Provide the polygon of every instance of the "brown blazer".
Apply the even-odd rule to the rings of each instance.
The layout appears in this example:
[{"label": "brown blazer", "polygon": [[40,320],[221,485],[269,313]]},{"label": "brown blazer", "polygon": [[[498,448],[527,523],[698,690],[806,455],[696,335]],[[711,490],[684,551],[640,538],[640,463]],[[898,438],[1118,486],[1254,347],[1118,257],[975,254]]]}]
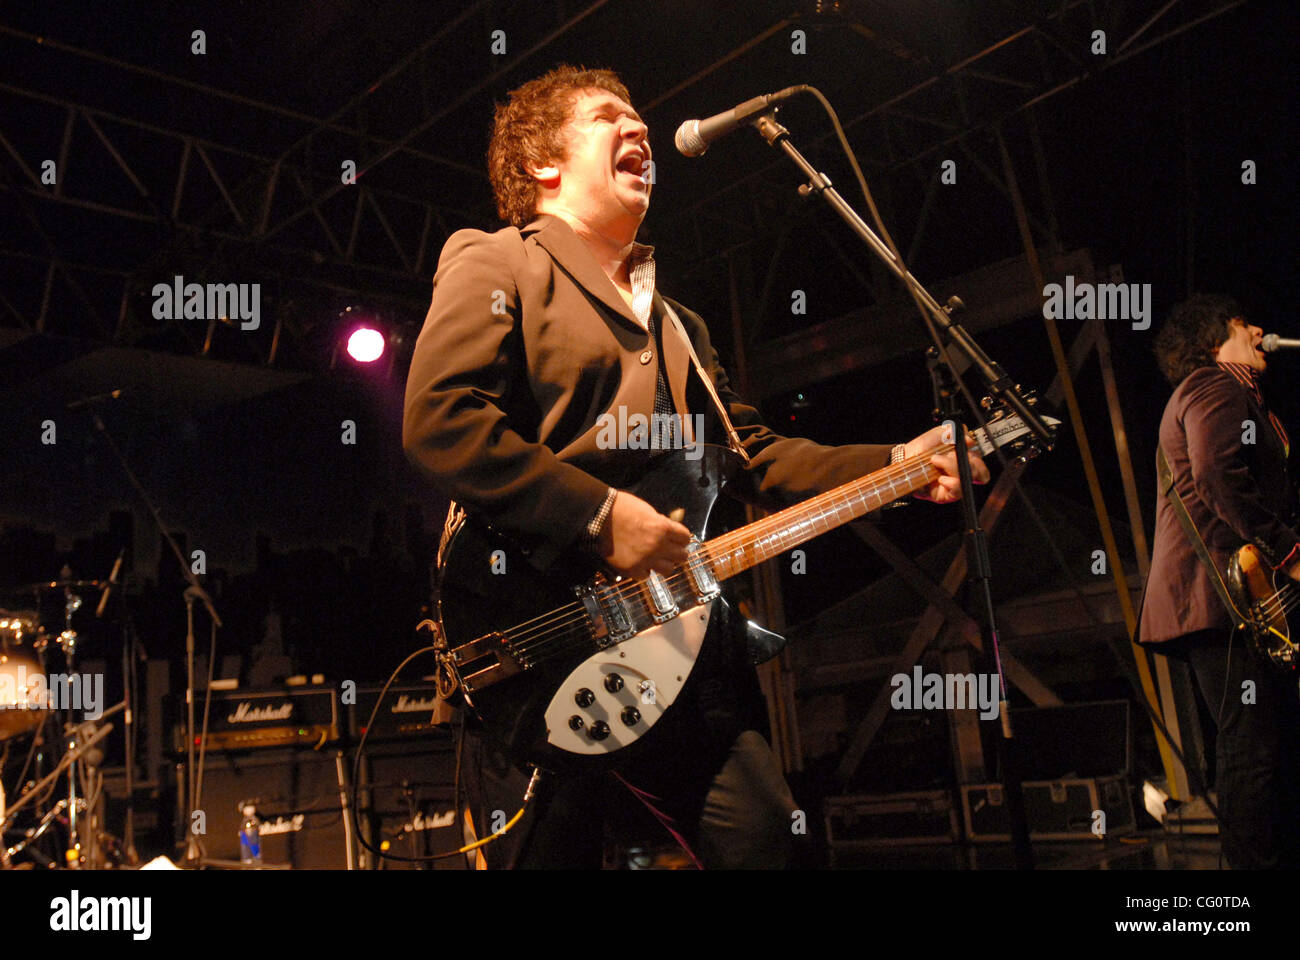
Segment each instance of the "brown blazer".
[{"label": "brown blazer", "polygon": [[[1164,411],[1160,427],[1160,442],[1168,458],[1176,487],[1220,571],[1225,571],[1230,555],[1248,540],[1258,546],[1271,564],[1295,563],[1300,538],[1287,521],[1293,509],[1285,446],[1263,408],[1248,389],[1216,365],[1197,368],[1175,390]],[[1168,499],[1158,494],[1153,555],[1138,631],[1143,642],[1161,642],[1201,630],[1229,627],[1231,622],[1208,573],[1199,560]],[[1255,443],[1243,443],[1244,421],[1253,421]]]},{"label": "brown blazer", "polygon": [[[630,484],[638,457],[597,447],[601,413],[652,413],[658,362],[642,362],[650,339],[602,268],[565,221],[544,215],[522,229],[460,230],[444,246],[434,278],[431,306],[414,351],[406,390],[403,441],[407,455],[441,492],[515,537],[529,550],[532,564],[544,568],[574,545],[604,499],[608,488]],[[827,446],[774,434],[731,390],[701,318],[671,300],[748,453],[749,493],[760,499],[796,502],[887,465],[891,445]],[[676,410],[707,414],[710,402],[692,367],[686,345],[671,323],[662,322],[665,364]],[[663,299],[656,292],[653,311],[663,317]],[[715,431],[706,439],[725,443]]]}]

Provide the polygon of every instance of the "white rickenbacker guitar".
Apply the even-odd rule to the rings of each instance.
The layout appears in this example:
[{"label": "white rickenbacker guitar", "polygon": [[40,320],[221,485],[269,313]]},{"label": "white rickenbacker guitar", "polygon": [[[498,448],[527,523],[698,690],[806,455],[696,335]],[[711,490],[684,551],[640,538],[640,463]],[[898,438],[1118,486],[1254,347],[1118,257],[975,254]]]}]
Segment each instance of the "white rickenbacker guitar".
[{"label": "white rickenbacker guitar", "polygon": [[[930,457],[954,449],[951,444],[880,470],[730,532],[704,539],[711,508],[740,461],[733,451],[713,445],[653,454],[641,481],[630,490],[667,515],[676,509],[694,535],[687,563],[665,577],[654,572],[645,578],[611,577],[580,557],[543,575],[529,565],[513,541],[469,515],[449,540],[439,582],[438,614],[444,646],[439,664],[488,731],[516,756],[551,769],[606,757],[640,742],[679,699],[704,642],[726,642],[723,629],[708,629],[732,614],[719,586],[731,577],[932,483],[938,476]],[[971,431],[982,454],[1007,446],[1021,459],[1039,452],[1021,418],[994,406],[985,430]],[[780,651],[785,639],[748,623],[749,654],[758,663]],[[1060,421],[1044,418],[1054,430]]]}]

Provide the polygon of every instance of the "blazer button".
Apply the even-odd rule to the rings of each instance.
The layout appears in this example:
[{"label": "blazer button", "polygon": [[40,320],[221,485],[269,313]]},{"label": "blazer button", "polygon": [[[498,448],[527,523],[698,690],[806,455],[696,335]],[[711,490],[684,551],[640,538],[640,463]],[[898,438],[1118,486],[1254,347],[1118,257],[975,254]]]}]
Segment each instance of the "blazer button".
[{"label": "blazer button", "polygon": [[639,360],[642,365],[646,365],[650,363],[653,357],[653,351],[648,349],[640,353]]}]

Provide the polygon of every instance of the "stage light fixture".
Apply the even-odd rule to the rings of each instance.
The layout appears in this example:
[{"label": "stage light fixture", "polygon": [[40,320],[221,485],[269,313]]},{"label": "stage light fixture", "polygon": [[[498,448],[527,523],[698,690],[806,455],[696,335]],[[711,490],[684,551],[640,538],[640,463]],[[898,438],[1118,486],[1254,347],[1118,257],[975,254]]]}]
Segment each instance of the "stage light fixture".
[{"label": "stage light fixture", "polygon": [[386,339],[384,334],[373,326],[361,325],[352,330],[348,337],[347,344],[347,352],[352,359],[359,363],[370,363],[379,359],[385,353]]}]

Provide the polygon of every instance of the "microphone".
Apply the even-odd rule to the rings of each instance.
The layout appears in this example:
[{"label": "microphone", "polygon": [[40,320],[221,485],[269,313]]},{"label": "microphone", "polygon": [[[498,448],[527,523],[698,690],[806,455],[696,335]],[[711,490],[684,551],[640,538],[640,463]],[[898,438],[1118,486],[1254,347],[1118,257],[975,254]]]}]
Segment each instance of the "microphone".
[{"label": "microphone", "polygon": [[65,405],[65,411],[74,411],[89,407],[98,405],[118,399],[122,395],[123,390],[119,388],[107,393],[90,396],[73,401]]},{"label": "microphone", "polygon": [[764,112],[771,106],[806,90],[805,84],[787,88],[772,94],[762,95],[746,101],[731,109],[701,120],[693,119],[683,122],[676,132],[674,140],[677,149],[686,157],[697,157],[705,153],[709,144],[747,123],[754,117]]},{"label": "microphone", "polygon": [[96,618],[102,618],[106,608],[109,597],[114,586],[117,582],[120,573],[126,547],[123,547],[118,556],[113,567],[109,578],[101,594],[101,597],[95,613]]},{"label": "microphone", "polygon": [[1262,338],[1261,349],[1266,352],[1276,352],[1283,349],[1291,349],[1300,348],[1300,339],[1293,339],[1283,338],[1276,334],[1267,334]]}]

